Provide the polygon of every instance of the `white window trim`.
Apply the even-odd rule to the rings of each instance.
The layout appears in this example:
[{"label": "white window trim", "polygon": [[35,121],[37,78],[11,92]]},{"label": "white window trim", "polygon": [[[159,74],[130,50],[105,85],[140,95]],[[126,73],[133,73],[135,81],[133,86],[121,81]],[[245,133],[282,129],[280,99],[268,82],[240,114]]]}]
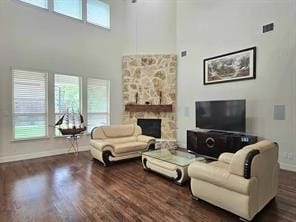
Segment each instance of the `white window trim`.
[{"label": "white window trim", "polygon": [[48,8],[44,8],[19,0],[11,0],[16,2],[19,4],[29,7],[37,9],[54,14],[55,15],[59,16],[78,22],[92,26],[97,27],[95,28],[100,28],[106,31],[111,31],[112,29],[112,18],[111,16],[112,8],[109,2],[108,2],[104,0],[99,0],[109,5],[110,11],[109,17],[110,23],[110,27],[105,26],[92,23],[87,21],[87,0],[82,0],[82,19],[72,17],[58,12],[54,11],[54,1],[52,0],[47,0],[48,2]]},{"label": "white window trim", "polygon": [[[49,117],[48,109],[48,105],[49,101],[48,96],[49,92],[48,91],[48,86],[49,72],[47,71],[35,69],[26,68],[18,67],[10,67],[10,71],[11,75],[10,79],[11,83],[12,94],[11,98],[12,116],[11,121],[12,125],[11,126],[12,128],[11,133],[12,131],[11,138],[11,142],[26,141],[34,140],[49,139],[49,132],[48,128],[49,120],[48,115]],[[45,84],[45,106],[46,113],[44,113],[45,116],[45,136],[36,137],[24,138],[16,139],[15,136],[15,116],[17,116],[14,111],[14,85],[13,70],[21,70],[35,72],[46,73],[47,83],[48,84]],[[25,115],[34,115],[36,114],[29,113]],[[39,113],[42,114],[44,114],[43,113]]]}]

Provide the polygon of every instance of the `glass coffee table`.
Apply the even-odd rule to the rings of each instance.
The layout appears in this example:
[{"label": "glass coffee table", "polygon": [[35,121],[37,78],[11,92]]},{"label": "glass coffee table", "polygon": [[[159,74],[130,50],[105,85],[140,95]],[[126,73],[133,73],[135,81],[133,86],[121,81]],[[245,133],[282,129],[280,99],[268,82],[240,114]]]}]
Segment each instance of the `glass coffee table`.
[{"label": "glass coffee table", "polygon": [[145,170],[150,170],[156,172],[173,180],[177,184],[181,185],[189,179],[187,171],[188,166],[192,162],[197,158],[199,159],[202,157],[196,157],[196,155],[189,153],[185,150],[183,151],[179,149],[161,149],[159,150],[149,151],[142,153],[142,163]]}]

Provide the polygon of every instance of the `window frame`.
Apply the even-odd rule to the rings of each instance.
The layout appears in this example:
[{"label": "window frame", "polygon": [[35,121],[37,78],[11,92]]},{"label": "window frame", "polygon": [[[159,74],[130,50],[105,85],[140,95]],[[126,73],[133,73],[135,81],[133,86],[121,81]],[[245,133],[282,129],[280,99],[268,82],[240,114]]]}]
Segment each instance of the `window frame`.
[{"label": "window frame", "polygon": [[[56,113],[55,98],[56,100],[55,89],[55,85],[56,75],[62,75],[66,76],[77,77],[79,81],[79,110],[82,115],[83,115],[83,76],[72,74],[67,74],[60,72],[54,72],[53,75],[53,82],[52,86],[53,90],[53,102],[52,100],[54,111],[53,109],[54,123],[55,125],[56,121],[56,117],[57,115],[61,115],[63,113]],[[56,130],[54,130],[53,135],[53,137],[66,137],[60,134],[56,134]]]},{"label": "window frame", "polygon": [[63,17],[77,21],[84,24],[88,24],[88,25],[103,29],[107,31],[111,31],[112,27],[112,16],[111,18],[112,11],[112,7],[109,1],[103,0],[98,0],[102,2],[103,2],[108,5],[109,5],[109,27],[102,25],[97,24],[90,22],[87,21],[87,1],[89,0],[82,0],[82,17],[81,19],[77,18],[67,15],[54,11],[54,0],[47,0],[47,8],[45,8],[26,2],[21,1],[23,0],[14,0],[12,1],[17,1],[18,3],[28,7],[34,8],[51,13],[55,15]]},{"label": "window frame", "polygon": [[[50,138],[49,135],[49,128],[48,130],[49,122],[49,97],[48,99],[49,91],[49,87],[48,83],[49,79],[49,72],[47,71],[35,69],[31,69],[18,67],[10,67],[11,79],[11,86],[12,92],[11,90],[12,95],[11,100],[12,116],[11,120],[12,126],[11,124],[12,130],[11,141],[26,141],[33,140],[46,139]],[[14,81],[14,70],[42,73],[46,75],[45,84],[45,113],[30,113],[23,115],[25,114],[15,114],[15,108],[14,110],[15,101],[15,97],[14,88],[15,90]],[[33,115],[31,116],[38,115],[44,115],[45,117],[45,135],[43,136],[32,137],[24,138],[15,138],[15,132],[16,134],[15,127],[15,122],[16,124],[15,117],[18,116],[25,116],[28,115]]]},{"label": "window frame", "polygon": [[[103,79],[94,77],[86,77],[86,110],[85,110],[87,118],[87,134],[90,134],[92,129],[88,129],[89,114],[93,114],[106,115],[107,117],[107,125],[111,124],[110,123],[110,89],[111,84],[110,80]],[[88,109],[88,100],[89,96],[88,89],[88,83],[89,79],[103,80],[107,82],[107,112],[89,112]]]}]

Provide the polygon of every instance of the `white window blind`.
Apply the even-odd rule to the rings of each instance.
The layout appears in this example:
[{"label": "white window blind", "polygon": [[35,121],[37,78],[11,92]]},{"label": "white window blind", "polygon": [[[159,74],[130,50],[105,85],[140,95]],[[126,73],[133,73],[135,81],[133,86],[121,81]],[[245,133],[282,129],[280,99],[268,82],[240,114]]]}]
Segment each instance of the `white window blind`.
[{"label": "white window blind", "polygon": [[88,0],[87,3],[87,22],[97,25],[102,26],[108,28],[110,28],[110,6],[107,4],[101,1],[97,0]]},{"label": "white window blind", "polygon": [[[71,127],[75,124],[73,120],[77,118],[72,115],[76,116],[80,113],[81,109],[81,95],[80,91],[81,85],[81,81],[80,77],[60,74],[55,74],[55,86],[54,84],[55,92],[55,111],[56,121],[59,121],[58,120],[62,115],[67,114],[67,118],[64,119],[64,124],[60,127],[65,128]],[[60,135],[60,134],[57,129],[56,134],[56,135]]]},{"label": "white window blind", "polygon": [[55,0],[53,1],[54,5],[54,11],[59,13],[65,15],[82,20],[82,0]]},{"label": "white window blind", "polygon": [[23,2],[37,6],[42,8],[46,8],[47,10],[48,6],[48,0],[20,0]]},{"label": "white window blind", "polygon": [[109,111],[109,86],[110,84],[108,80],[104,80],[92,78],[88,78],[87,81],[87,119],[88,119],[87,123],[88,132],[91,132],[92,129],[97,126],[108,125],[109,123],[110,116]]},{"label": "white window blind", "polygon": [[13,123],[14,139],[25,139],[43,137],[47,136],[48,123],[47,118],[47,73],[36,72],[20,70],[12,70],[13,80]]}]

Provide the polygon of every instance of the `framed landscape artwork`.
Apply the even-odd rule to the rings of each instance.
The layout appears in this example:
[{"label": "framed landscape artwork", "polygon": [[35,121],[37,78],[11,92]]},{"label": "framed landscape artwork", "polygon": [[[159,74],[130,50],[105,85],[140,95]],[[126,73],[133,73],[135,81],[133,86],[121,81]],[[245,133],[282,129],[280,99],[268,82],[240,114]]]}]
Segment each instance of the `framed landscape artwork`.
[{"label": "framed landscape artwork", "polygon": [[205,59],[203,63],[204,67],[204,85],[220,83],[224,82],[244,80],[251,79],[256,79],[256,47],[253,47],[233,52]]}]

